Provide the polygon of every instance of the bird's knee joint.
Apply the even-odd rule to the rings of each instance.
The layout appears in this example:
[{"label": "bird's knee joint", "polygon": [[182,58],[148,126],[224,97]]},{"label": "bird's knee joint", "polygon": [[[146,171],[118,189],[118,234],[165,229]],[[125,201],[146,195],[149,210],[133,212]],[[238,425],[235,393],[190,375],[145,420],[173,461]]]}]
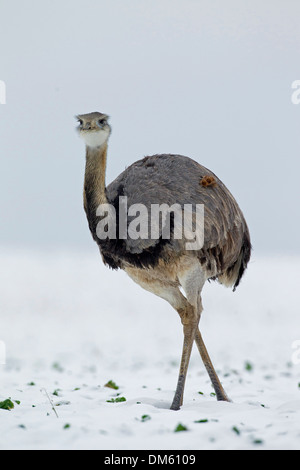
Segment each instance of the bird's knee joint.
[{"label": "bird's knee joint", "polygon": [[190,322],[190,317],[187,315],[185,309],[184,311],[179,313],[180,315],[181,322],[183,326],[188,325]]},{"label": "bird's knee joint", "polygon": [[187,326],[194,324],[198,325],[200,318],[200,316],[191,305],[190,307],[183,309],[179,309],[178,312],[180,316],[181,322],[184,327]]}]

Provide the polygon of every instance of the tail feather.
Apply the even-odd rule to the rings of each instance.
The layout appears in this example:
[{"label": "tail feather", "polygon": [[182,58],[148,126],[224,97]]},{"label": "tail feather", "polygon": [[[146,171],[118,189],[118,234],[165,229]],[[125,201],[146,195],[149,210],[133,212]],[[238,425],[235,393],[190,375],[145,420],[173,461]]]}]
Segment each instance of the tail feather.
[{"label": "tail feather", "polygon": [[222,275],[218,276],[218,281],[228,287],[233,286],[233,291],[235,291],[238,286],[245,271],[251,255],[251,248],[252,250],[249,233],[247,232],[244,236],[243,242],[239,256],[235,263],[226,270]]}]

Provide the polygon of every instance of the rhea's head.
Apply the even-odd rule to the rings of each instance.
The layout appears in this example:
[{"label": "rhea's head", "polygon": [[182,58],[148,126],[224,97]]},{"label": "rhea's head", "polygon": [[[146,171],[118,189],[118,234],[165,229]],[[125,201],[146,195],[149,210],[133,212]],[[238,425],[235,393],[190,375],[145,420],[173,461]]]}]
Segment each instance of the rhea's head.
[{"label": "rhea's head", "polygon": [[94,148],[99,147],[106,143],[108,139],[111,132],[111,128],[108,122],[109,116],[105,114],[98,112],[92,112],[92,113],[80,115],[76,116],[77,121],[78,119],[79,124],[77,128],[79,135],[85,142],[86,146]]}]

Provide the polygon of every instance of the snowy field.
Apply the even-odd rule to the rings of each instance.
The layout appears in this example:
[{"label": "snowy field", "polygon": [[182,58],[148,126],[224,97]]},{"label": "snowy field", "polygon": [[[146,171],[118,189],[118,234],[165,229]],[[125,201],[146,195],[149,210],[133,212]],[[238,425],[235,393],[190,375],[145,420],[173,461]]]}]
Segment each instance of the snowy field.
[{"label": "snowy field", "polygon": [[[0,293],[1,320],[0,339],[6,346],[6,365],[0,365],[0,401],[10,398],[15,407],[9,411],[0,408],[0,449],[184,449],[300,449],[300,347],[295,341],[300,340],[299,289],[300,258],[265,258],[253,257],[243,281],[235,293],[215,283],[205,285],[203,293],[204,310],[201,321],[202,334],[224,387],[231,399],[231,403],[217,402],[195,346],[187,379],[183,408],[176,412],[169,410],[176,384],[182,343],[182,328],[176,313],[166,302],[144,291],[121,272],[113,272],[103,266],[95,245],[88,253],[30,252],[4,249],[0,250],[1,268]],[[105,386],[110,379],[120,388],[114,389]],[[185,430],[175,432],[180,423]],[[114,401],[123,396],[127,401]]]}]

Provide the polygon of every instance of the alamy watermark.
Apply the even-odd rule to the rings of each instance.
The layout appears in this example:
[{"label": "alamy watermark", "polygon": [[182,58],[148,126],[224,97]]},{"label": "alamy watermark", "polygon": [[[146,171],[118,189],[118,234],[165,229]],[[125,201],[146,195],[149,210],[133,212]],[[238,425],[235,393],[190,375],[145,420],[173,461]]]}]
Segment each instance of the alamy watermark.
[{"label": "alamy watermark", "polygon": [[0,80],[0,104],[6,104],[6,85],[4,81],[2,80]]},{"label": "alamy watermark", "polygon": [[298,339],[299,340],[294,340],[291,346],[293,350],[294,348],[295,350],[292,355],[291,359],[293,364],[298,365],[300,364],[300,340]]},{"label": "alamy watermark", "polygon": [[293,104],[300,104],[300,80],[294,80],[292,83],[291,88],[295,90],[292,94],[291,96],[291,100]]},{"label": "alamy watermark", "polygon": [[6,347],[4,342],[0,340],[0,365],[2,365],[6,364]]},{"label": "alamy watermark", "polygon": [[95,214],[101,218],[97,225],[96,230],[98,238],[102,240],[109,239],[137,240],[139,239],[146,240],[171,239],[178,240],[185,239],[185,250],[198,250],[202,248],[204,243],[204,204],[185,204],[182,206],[176,202],[170,206],[167,204],[152,204],[148,207],[139,203],[128,206],[127,196],[119,196],[118,214],[114,205],[108,203],[99,205]]}]

